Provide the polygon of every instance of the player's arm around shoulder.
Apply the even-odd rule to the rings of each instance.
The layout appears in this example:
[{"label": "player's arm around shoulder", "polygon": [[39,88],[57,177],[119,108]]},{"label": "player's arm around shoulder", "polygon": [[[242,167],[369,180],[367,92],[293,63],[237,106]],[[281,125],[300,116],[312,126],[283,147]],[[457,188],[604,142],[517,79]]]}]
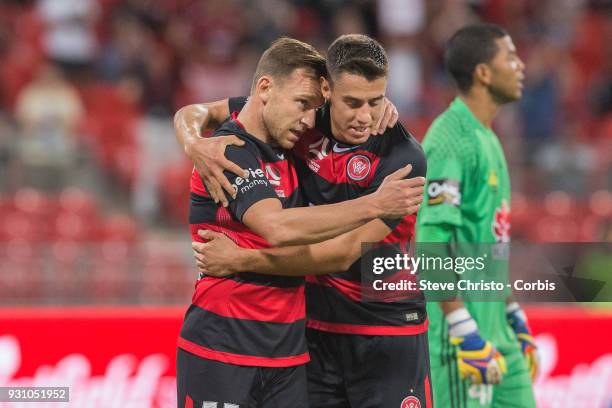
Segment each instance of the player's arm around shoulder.
[{"label": "player's arm around shoulder", "polygon": [[320,275],[347,270],[361,255],[361,242],[376,242],[382,240],[392,230],[380,220],[374,220],[354,230],[329,240],[314,244],[260,249],[245,249],[239,247],[222,234],[201,230],[199,234],[207,243],[192,242],[194,254],[198,271],[211,276],[222,277],[239,272],[254,272],[271,275],[290,276]]},{"label": "player's arm around shoulder", "polygon": [[232,98],[213,102],[188,105],[178,110],[174,117],[174,124],[176,140],[183,149],[188,158],[192,161],[213,199],[227,207],[227,201],[223,192],[224,190],[232,195],[231,184],[223,174],[224,169],[239,175],[243,173],[242,169],[224,156],[225,150],[228,145],[242,145],[243,141],[232,135],[214,138],[202,138],[202,130],[211,130],[216,129],[229,117],[231,109],[241,107],[241,98]]},{"label": "player's arm around shoulder", "polygon": [[374,192],[349,200],[336,203],[316,206],[284,209],[270,206],[263,202],[255,204],[245,215],[243,222],[256,231],[263,229],[271,230],[275,240],[270,242],[274,246],[281,246],[316,243],[324,241],[348,232],[374,219],[379,218],[401,219],[407,215],[415,213],[420,203],[424,179],[420,178],[405,180],[406,175],[410,173],[411,167],[407,166],[385,177],[381,183]]}]

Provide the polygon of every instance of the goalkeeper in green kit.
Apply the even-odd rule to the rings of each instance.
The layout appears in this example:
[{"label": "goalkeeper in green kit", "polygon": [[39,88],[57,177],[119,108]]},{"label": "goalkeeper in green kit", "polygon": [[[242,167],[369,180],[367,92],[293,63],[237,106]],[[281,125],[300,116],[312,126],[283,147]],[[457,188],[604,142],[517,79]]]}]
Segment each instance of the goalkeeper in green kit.
[{"label": "goalkeeper in green kit", "polygon": [[[446,111],[436,119],[425,136],[423,146],[428,161],[426,197],[420,209],[416,228],[419,245],[426,243],[443,243],[449,255],[457,255],[456,248],[466,243],[491,247],[509,242],[510,184],[506,161],[499,140],[491,129],[492,122],[500,106],[521,98],[524,66],[509,35],[500,26],[479,24],[462,28],[454,34],[447,44],[444,57],[446,66],[458,86],[459,94]],[[432,386],[436,405],[444,408],[483,407],[536,407],[531,383],[537,372],[537,353],[525,316],[519,305],[504,294],[498,296],[497,301],[474,301],[460,292],[460,300],[428,302]],[[494,264],[507,273],[507,259]]]}]

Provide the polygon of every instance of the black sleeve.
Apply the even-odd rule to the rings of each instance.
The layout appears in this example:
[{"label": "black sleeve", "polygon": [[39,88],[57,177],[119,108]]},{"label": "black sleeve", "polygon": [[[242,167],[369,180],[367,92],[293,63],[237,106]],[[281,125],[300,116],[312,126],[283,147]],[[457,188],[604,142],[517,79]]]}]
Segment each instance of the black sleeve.
[{"label": "black sleeve", "polygon": [[239,112],[242,110],[248,99],[248,97],[246,96],[241,96],[239,97],[230,97],[228,100],[228,104],[230,115],[234,112]]},{"label": "black sleeve", "polygon": [[226,147],[226,156],[228,160],[232,161],[242,168],[249,171],[249,176],[246,178],[240,177],[228,171],[223,172],[229,181],[236,190],[236,197],[234,200],[226,191],[225,193],[229,203],[229,210],[241,221],[244,214],[252,205],[259,201],[270,198],[278,199],[274,189],[270,184],[266,177],[264,172],[260,167],[260,162],[250,147],[239,147],[231,145]]},{"label": "black sleeve", "polygon": [[[405,178],[411,178],[420,176],[425,178],[427,169],[425,154],[421,146],[399,122],[394,128],[388,130],[382,135],[377,137],[384,137],[381,155],[381,160],[372,181],[369,185],[364,194],[369,194],[377,190],[382,183],[385,177],[404,167],[410,163],[412,166],[412,170]],[[402,219],[382,219],[393,231],[399,224]]]}]

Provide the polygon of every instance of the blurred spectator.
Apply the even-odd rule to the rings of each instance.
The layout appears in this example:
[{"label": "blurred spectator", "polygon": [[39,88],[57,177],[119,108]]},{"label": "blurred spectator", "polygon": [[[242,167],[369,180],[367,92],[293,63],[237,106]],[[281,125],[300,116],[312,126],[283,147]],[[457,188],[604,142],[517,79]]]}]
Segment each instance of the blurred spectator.
[{"label": "blurred spectator", "polygon": [[568,192],[584,198],[588,192],[591,180],[590,175],[595,169],[596,160],[596,153],[592,146],[583,142],[579,130],[577,126],[564,127],[560,132],[558,139],[553,143],[548,144],[543,147],[536,159],[540,166],[545,171],[546,175],[544,182],[546,190],[559,190]]},{"label": "blurred spectator", "polygon": [[99,3],[95,0],[39,0],[38,5],[39,12],[46,25],[46,29],[43,39],[43,43],[47,56],[57,63],[70,75],[82,76],[87,70],[94,59],[96,54],[98,43],[95,31],[95,24],[99,14]]},{"label": "blurred spectator", "polygon": [[417,48],[419,34],[425,26],[426,8],[423,0],[379,0],[378,5],[379,27],[382,38],[386,40],[389,63],[388,89],[387,94],[397,107],[399,111],[405,114],[415,110],[418,97],[421,93],[422,75],[422,64],[420,54]]},{"label": "blurred spectator", "polygon": [[127,75],[134,75],[142,78],[145,76],[146,64],[146,60],[151,57],[153,43],[152,38],[152,33],[133,16],[120,14],[113,18],[111,32],[109,40],[103,45],[95,69],[97,77],[102,80],[111,82],[115,82]]},{"label": "blurred spectator", "polygon": [[[146,224],[152,224],[160,221],[161,189],[162,172],[169,164],[180,163],[184,157],[172,136],[173,132],[172,122],[167,118],[148,115],[142,118],[137,128],[136,140],[137,148],[137,154],[135,158],[140,165],[136,165],[134,183],[132,189],[132,210],[139,220]],[[188,181],[184,180],[186,186]]]},{"label": "blurred spectator", "polygon": [[527,152],[533,151],[542,141],[555,136],[556,128],[561,126],[557,103],[559,99],[559,82],[557,78],[556,68],[559,60],[555,47],[549,42],[541,40],[530,48],[526,64],[523,96],[519,102],[520,112],[523,125],[523,134],[528,144]]},{"label": "blurred spectator", "polygon": [[41,66],[34,80],[23,89],[18,97],[16,109],[16,117],[21,134],[19,141],[19,156],[21,164],[25,167],[27,183],[42,188],[58,189],[66,183],[69,176],[77,176],[68,172],[73,169],[78,157],[76,128],[83,116],[83,107],[78,93],[64,78],[58,68],[50,63]]},{"label": "blurred spectator", "polygon": [[598,116],[608,115],[612,114],[612,46],[607,49],[605,62],[600,73],[594,82],[590,92],[591,100],[591,105],[593,113]]},{"label": "blurred spectator", "polygon": [[5,175],[0,178],[0,192],[9,190],[13,185],[11,181],[14,175],[10,173],[12,169],[11,165],[11,161],[14,160],[14,153],[15,139],[17,136],[15,130],[11,124],[8,115],[0,109],[0,174]]}]

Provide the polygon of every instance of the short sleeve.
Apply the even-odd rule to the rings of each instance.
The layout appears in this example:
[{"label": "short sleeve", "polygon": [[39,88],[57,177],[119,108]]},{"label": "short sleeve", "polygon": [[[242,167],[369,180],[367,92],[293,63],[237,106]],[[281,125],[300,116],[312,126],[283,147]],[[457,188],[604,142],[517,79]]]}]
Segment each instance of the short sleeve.
[{"label": "short sleeve", "polygon": [[[405,178],[421,177],[425,177],[427,169],[427,162],[423,150],[417,141],[405,130],[401,124],[399,124],[391,130],[386,132],[393,132],[388,144],[388,153],[384,153],[383,160],[382,159],[371,182],[366,190],[365,194],[369,194],[377,190],[387,176],[410,164],[412,165],[412,171]],[[401,223],[402,219],[383,219],[386,225],[393,230]],[[378,136],[382,138],[387,136]]]},{"label": "short sleeve", "polygon": [[473,150],[462,136],[443,129],[438,130],[434,127],[425,138],[424,148],[428,163],[427,178],[424,201],[419,212],[419,224],[447,224],[455,226],[461,226],[463,222],[461,209],[463,192],[471,161],[473,160]]},{"label": "short sleeve", "polygon": [[229,210],[241,221],[244,214],[252,205],[262,200],[271,198],[278,199],[277,195],[266,177],[264,172],[261,168],[260,161],[252,151],[246,147],[229,146],[226,149],[226,156],[228,160],[232,161],[242,168],[249,171],[249,176],[245,178],[236,175],[228,171],[223,172],[236,191],[236,198],[234,199],[226,193],[229,203]]}]

